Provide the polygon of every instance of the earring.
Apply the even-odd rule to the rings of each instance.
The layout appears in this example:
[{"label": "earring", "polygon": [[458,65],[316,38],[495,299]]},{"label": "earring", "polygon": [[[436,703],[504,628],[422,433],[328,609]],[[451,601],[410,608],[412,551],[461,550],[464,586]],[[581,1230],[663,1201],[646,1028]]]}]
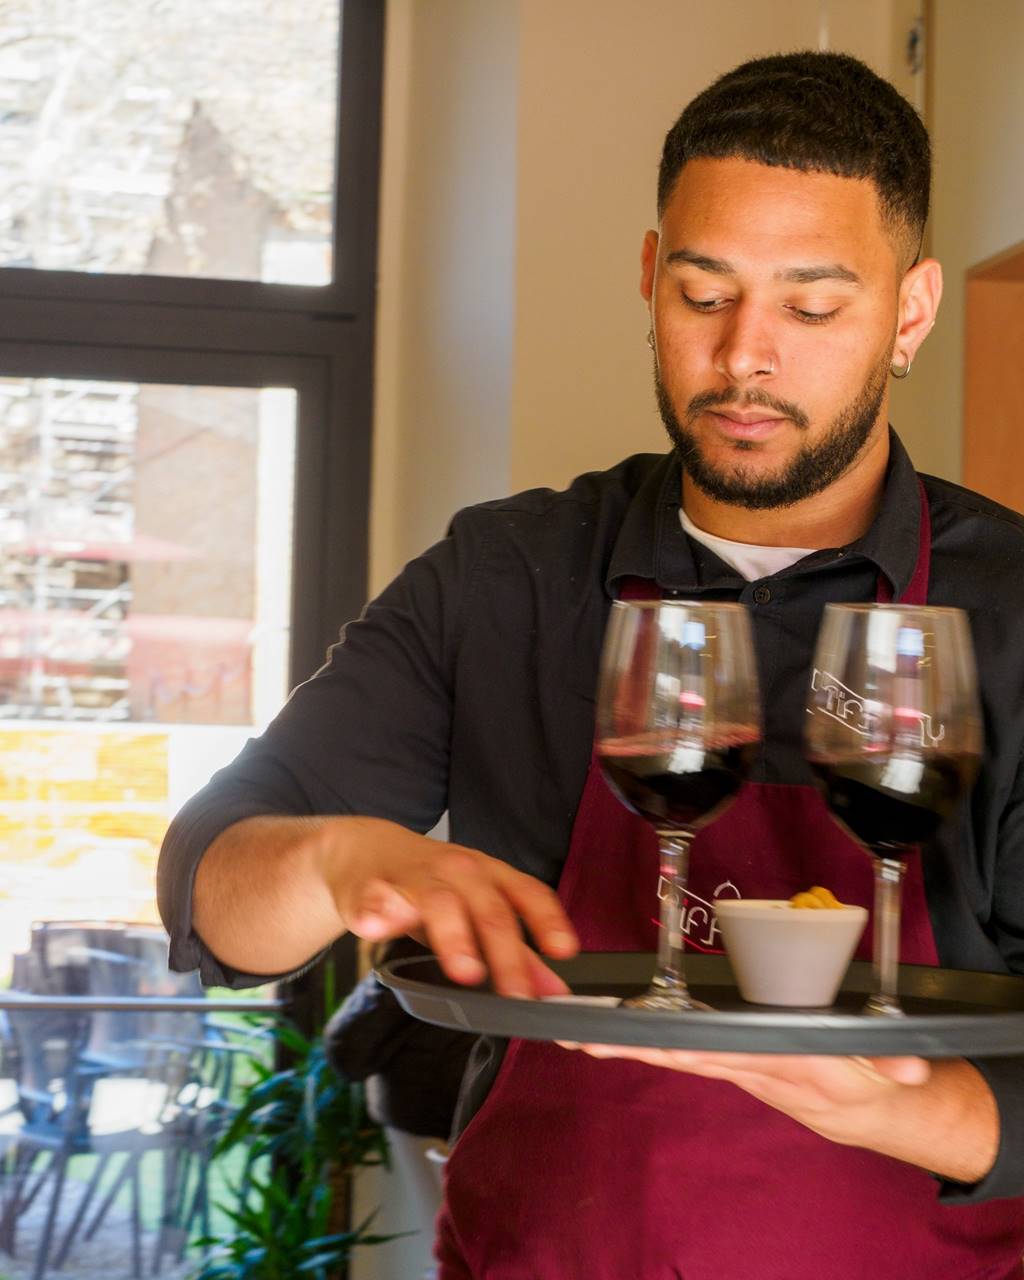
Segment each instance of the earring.
[{"label": "earring", "polygon": [[650,328],[646,339],[648,347],[653,351],[656,351],[655,338],[653,328]]},{"label": "earring", "polygon": [[912,359],[908,356],[902,366],[898,366],[895,362],[891,363],[890,370],[894,379],[901,380],[907,377],[911,369]]}]

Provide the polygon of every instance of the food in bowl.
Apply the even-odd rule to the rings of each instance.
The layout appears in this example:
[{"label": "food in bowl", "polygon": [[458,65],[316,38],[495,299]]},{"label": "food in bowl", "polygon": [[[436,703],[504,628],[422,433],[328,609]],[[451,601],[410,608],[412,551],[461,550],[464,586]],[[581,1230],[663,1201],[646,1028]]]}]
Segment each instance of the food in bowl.
[{"label": "food in bowl", "polygon": [[789,899],[789,903],[793,907],[804,909],[841,909],[843,905],[828,888],[816,885],[806,891],[798,893]]},{"label": "food in bowl", "polygon": [[726,899],[714,903],[726,950],[742,998],[750,1003],[792,1007],[822,1008],[832,1005],[869,917],[865,907],[840,904],[830,908],[804,909],[785,899]]}]

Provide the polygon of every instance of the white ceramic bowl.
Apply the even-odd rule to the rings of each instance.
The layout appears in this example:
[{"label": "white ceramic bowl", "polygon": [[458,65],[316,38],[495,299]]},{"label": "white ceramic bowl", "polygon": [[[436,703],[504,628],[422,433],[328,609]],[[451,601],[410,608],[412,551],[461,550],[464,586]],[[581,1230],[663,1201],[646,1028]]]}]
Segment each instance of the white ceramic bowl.
[{"label": "white ceramic bowl", "polygon": [[727,952],[742,998],[750,1003],[822,1008],[832,1005],[869,917],[865,907],[847,905],[831,909],[794,908],[785,900],[730,899],[717,899],[714,905]]}]

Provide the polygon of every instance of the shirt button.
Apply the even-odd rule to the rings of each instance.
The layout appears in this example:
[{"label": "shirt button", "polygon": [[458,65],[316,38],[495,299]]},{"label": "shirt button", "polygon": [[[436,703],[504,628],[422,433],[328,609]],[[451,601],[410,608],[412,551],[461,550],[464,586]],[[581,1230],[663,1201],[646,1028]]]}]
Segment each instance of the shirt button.
[{"label": "shirt button", "polygon": [[766,604],[771,600],[772,596],[771,590],[767,587],[762,585],[755,588],[752,594],[753,600],[758,604]]}]

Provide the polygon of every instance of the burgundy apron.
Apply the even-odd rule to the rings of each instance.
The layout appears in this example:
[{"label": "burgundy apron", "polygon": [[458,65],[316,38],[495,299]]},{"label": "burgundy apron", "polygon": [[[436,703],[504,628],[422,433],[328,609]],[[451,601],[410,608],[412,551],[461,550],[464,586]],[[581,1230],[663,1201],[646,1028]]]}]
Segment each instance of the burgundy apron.
[{"label": "burgundy apron", "polygon": [[[941,1206],[936,1181],[920,1169],[869,1151],[832,1143],[731,1085],[628,1061],[599,1060],[546,1043],[513,1040],[484,1105],[455,1144],[446,1171],[446,1200],[438,1221],[439,1280],[887,1280],[1003,1280],[1024,1275],[1024,1205],[1017,1199],[968,1206]],[[788,897],[815,882],[829,886],[842,901],[873,905],[871,860],[833,821],[814,787],[747,783],[731,807],[693,841],[684,929],[688,947],[705,952],[721,950],[711,902],[715,896]],[[592,759],[558,892],[586,950],[654,951],[658,924],[651,905],[660,870],[654,830],[614,798]],[[938,963],[918,858],[910,858],[905,880],[900,959],[907,963]],[[930,554],[930,521],[924,489],[918,566],[901,602],[926,603]],[[635,584],[623,595],[651,596],[652,586]],[[880,580],[878,599],[892,599]],[[861,950],[870,951],[870,923]]]}]

